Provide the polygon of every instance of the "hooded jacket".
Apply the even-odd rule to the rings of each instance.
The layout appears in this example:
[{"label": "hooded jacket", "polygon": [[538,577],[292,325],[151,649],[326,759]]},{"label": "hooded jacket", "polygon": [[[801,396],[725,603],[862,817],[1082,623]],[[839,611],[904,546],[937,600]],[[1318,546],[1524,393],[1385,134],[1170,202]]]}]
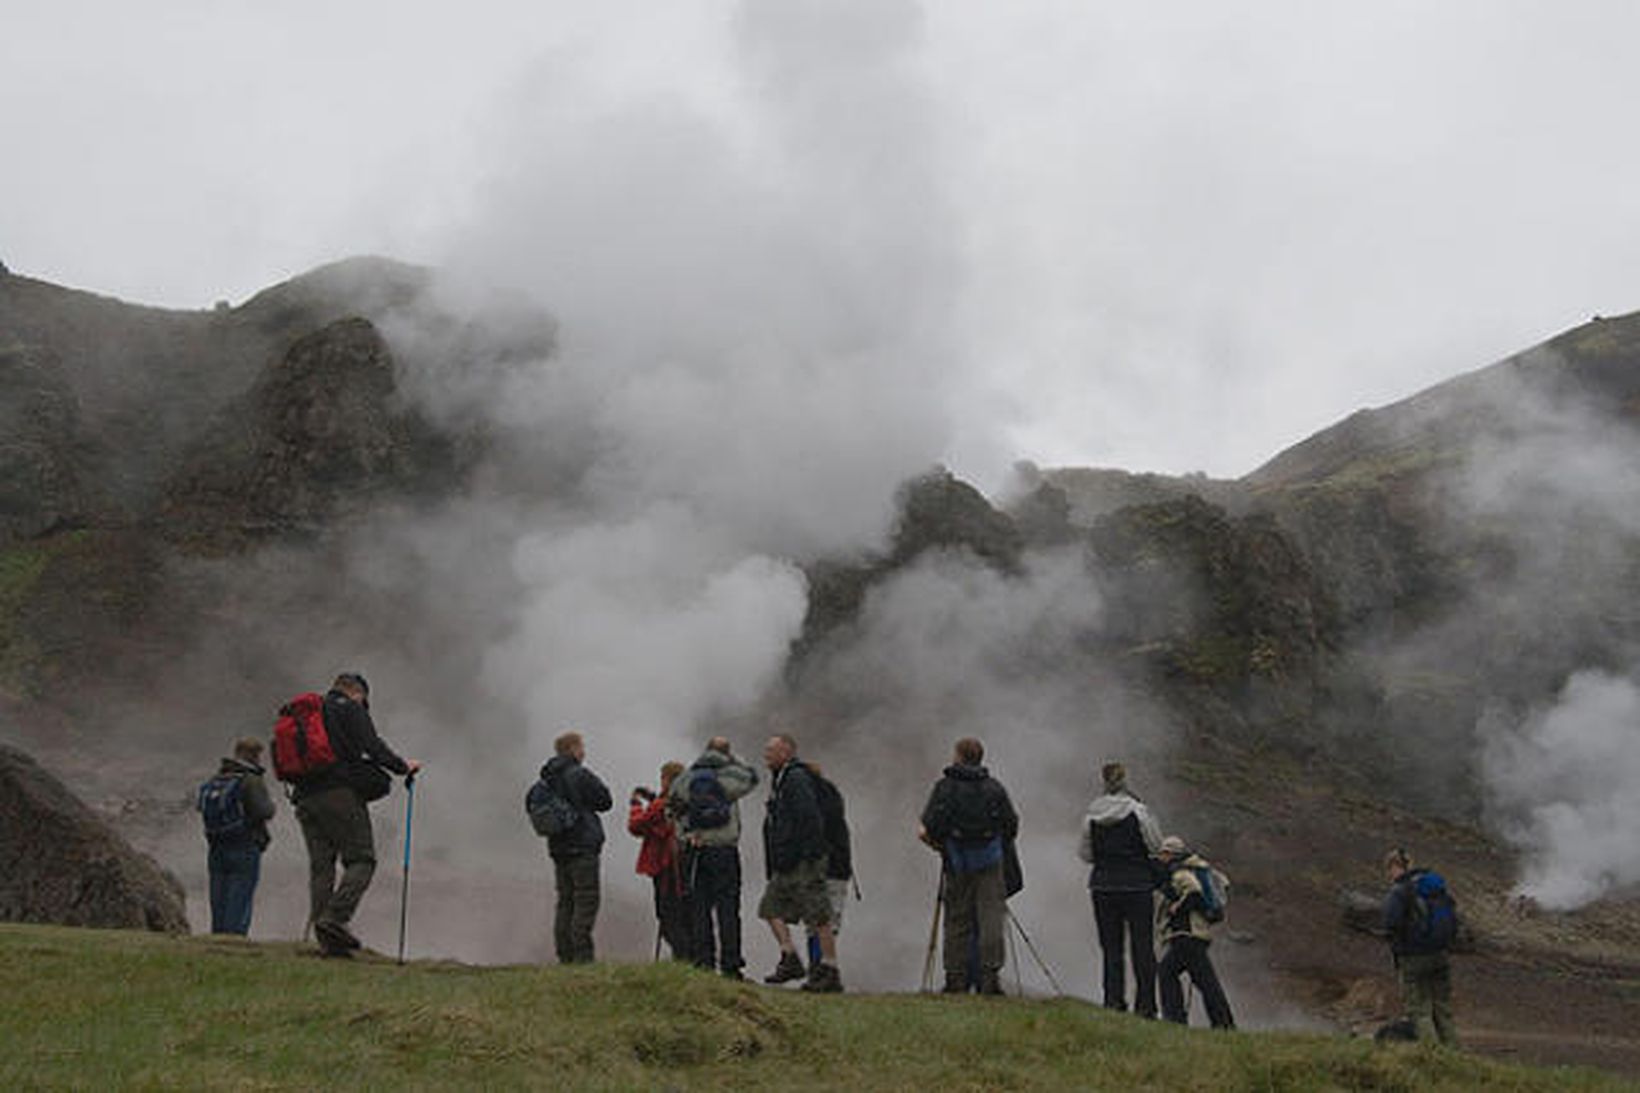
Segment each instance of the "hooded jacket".
[{"label": "hooded jacket", "polygon": [[1019,819],[1006,790],[982,765],[953,764],[944,769],[942,779],[933,787],[920,819],[930,840],[941,849],[948,861],[968,850],[980,848],[996,840],[994,851],[1000,864],[1005,846],[1018,836]]},{"label": "hooded jacket", "polygon": [[613,801],[607,786],[592,772],[572,756],[556,755],[541,768],[541,778],[551,784],[579,812],[578,822],[566,831],[548,838],[549,855],[555,859],[597,855],[606,841],[603,826],[597,814],[611,810]]},{"label": "hooded jacket", "polygon": [[245,830],[252,842],[261,850],[265,850],[272,840],[266,826],[276,813],[276,806],[263,778],[264,770],[261,766],[232,758],[222,758],[216,777],[232,776],[241,779],[240,802],[245,818]]},{"label": "hooded jacket", "polygon": [[[674,779],[668,794],[674,815],[678,817],[680,839],[702,846],[737,846],[742,831],[738,802],[760,782],[756,769],[731,755],[707,749],[687,770]],[[687,817],[690,778],[696,771],[710,769],[715,773],[731,805],[729,822],[719,827],[693,831],[689,829]]]},{"label": "hooded jacket", "polygon": [[1157,877],[1152,861],[1162,842],[1160,827],[1141,801],[1126,791],[1101,795],[1090,803],[1082,826],[1079,854],[1083,861],[1092,863],[1088,886],[1093,893],[1125,893],[1151,891],[1156,885]]},{"label": "hooded jacket", "polygon": [[655,878],[668,878],[674,891],[681,890],[681,878],[678,868],[678,848],[675,826],[667,812],[668,798],[657,797],[647,800],[635,795],[629,805],[628,832],[642,840],[635,871],[640,875]]}]

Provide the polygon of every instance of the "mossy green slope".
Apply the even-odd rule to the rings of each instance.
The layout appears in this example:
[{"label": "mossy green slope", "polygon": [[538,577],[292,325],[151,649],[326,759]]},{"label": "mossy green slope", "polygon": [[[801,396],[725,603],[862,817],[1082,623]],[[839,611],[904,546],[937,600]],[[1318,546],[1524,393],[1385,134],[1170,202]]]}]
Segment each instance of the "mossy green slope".
[{"label": "mossy green slope", "polygon": [[401,968],[384,959],[326,962],[284,945],[29,926],[0,925],[0,1088],[574,1088],[578,1089],[825,1088],[1284,1090],[1616,1089],[1618,1081],[1589,1071],[1519,1069],[1433,1048],[1376,1049],[1360,1040],[1297,1034],[1217,1034],[1144,1023],[1078,1002],[855,996],[812,997],[732,983],[674,965],[484,968],[421,961]]}]

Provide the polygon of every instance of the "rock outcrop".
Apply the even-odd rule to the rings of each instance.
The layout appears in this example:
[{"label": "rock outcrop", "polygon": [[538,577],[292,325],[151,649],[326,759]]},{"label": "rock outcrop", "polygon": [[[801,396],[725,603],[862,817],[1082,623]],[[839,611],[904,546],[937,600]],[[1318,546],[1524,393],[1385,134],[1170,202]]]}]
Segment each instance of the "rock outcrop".
[{"label": "rock outcrop", "polygon": [[0,744],[0,920],[92,927],[145,929],[166,932],[189,931],[181,885],[150,858],[134,850],[110,825],[98,817],[57,779],[22,752]]}]

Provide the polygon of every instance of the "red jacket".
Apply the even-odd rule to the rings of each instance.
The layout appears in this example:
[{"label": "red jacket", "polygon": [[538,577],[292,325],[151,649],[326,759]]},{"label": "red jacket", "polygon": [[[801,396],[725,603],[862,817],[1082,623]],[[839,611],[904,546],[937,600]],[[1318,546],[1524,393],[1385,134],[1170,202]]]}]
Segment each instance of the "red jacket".
[{"label": "red jacket", "polygon": [[667,799],[663,796],[646,803],[636,798],[630,804],[628,829],[631,834],[642,839],[636,870],[638,874],[651,877],[667,875],[679,880],[678,847],[675,826],[666,813]]}]

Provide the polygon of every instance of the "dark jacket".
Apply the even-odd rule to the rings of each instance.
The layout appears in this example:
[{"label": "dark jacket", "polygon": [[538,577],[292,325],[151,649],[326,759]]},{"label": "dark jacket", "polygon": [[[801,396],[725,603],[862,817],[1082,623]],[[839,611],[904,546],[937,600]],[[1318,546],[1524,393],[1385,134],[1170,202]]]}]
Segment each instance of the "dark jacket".
[{"label": "dark jacket", "polygon": [[852,860],[850,834],[846,819],[844,799],[836,786],[824,777],[810,773],[815,783],[817,800],[822,816],[823,831],[827,849],[827,878],[837,880],[848,880],[852,878]]},{"label": "dark jacket", "polygon": [[1088,886],[1093,893],[1128,893],[1149,891],[1167,879],[1167,872],[1152,859],[1161,845],[1161,830],[1144,804],[1127,792],[1101,795],[1091,802],[1084,820],[1079,851],[1081,857],[1092,864]]},{"label": "dark jacket", "polygon": [[257,764],[244,762],[233,758],[222,758],[217,777],[235,776],[241,779],[240,802],[246,821],[246,833],[259,849],[266,849],[271,840],[267,825],[277,812],[274,800],[263,779],[264,769]]},{"label": "dark jacket", "polygon": [[549,855],[555,859],[597,855],[606,841],[603,826],[597,814],[612,809],[613,800],[609,790],[599,777],[571,756],[556,755],[541,768],[541,778],[551,784],[579,813],[579,821],[566,831],[548,838]]},{"label": "dark jacket", "polygon": [[324,697],[322,712],[325,729],[339,761],[334,766],[302,779],[294,785],[294,795],[297,799],[341,785],[358,788],[361,768],[378,767],[399,775],[408,774],[408,764],[379,736],[367,706],[356,702],[339,690],[331,690]]},{"label": "dark jacket", "polygon": [[791,759],[774,775],[763,827],[766,868],[769,876],[789,872],[803,862],[825,858],[827,854],[824,823],[813,776],[799,759]]},{"label": "dark jacket", "polygon": [[1415,900],[1414,887],[1420,877],[1430,871],[1420,867],[1404,872],[1392,885],[1384,901],[1384,926],[1390,940],[1392,952],[1396,957],[1430,955],[1447,951],[1448,946],[1445,942],[1432,944],[1420,941],[1414,929],[1414,906]]},{"label": "dark jacket", "polygon": [[949,841],[961,844],[980,844],[999,837],[1004,844],[1013,841],[1018,835],[1019,819],[1006,790],[983,766],[955,764],[945,768],[942,779],[933,787],[922,814],[921,823],[932,841],[943,848]]}]

